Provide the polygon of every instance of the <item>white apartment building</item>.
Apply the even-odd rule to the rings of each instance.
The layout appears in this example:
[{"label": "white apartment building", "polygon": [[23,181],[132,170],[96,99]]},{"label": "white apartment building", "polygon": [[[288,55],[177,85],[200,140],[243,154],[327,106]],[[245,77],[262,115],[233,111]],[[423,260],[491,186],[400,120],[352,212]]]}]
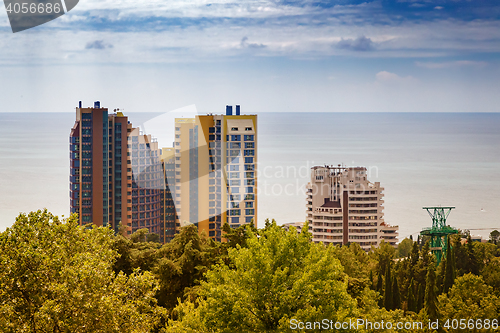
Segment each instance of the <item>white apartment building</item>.
[{"label": "white apartment building", "polygon": [[307,220],[312,228],[312,241],[317,242],[322,242],[326,244],[342,245],[352,242],[358,243],[364,250],[369,251],[372,245],[376,247],[384,240],[396,247],[398,232],[398,227],[389,225],[384,222],[383,203],[383,189],[379,182],[371,183],[367,178],[367,169],[363,167],[347,167],[339,165],[337,166],[316,166],[311,169],[311,180],[307,188]]}]

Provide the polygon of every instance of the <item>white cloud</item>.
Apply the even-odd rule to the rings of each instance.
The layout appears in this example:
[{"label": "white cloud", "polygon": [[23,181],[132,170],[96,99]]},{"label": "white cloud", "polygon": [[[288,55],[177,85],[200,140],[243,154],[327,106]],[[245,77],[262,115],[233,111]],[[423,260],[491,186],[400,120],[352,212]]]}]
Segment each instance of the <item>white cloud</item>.
[{"label": "white cloud", "polygon": [[418,82],[416,81],[418,80],[411,76],[402,77],[394,73],[393,73],[386,71],[381,71],[376,74],[376,81],[380,83],[386,83],[390,84],[397,83],[407,83]]},{"label": "white cloud", "polygon": [[415,64],[419,67],[430,69],[456,68],[459,67],[484,67],[488,64],[487,63],[483,61],[479,61],[459,60],[461,61],[439,62],[441,63],[435,62],[416,62]]}]

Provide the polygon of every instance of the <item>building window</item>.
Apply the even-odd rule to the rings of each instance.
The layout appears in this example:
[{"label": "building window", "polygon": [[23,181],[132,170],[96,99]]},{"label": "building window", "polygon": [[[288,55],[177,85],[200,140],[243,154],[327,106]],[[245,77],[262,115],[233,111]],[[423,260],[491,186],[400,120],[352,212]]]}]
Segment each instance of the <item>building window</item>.
[{"label": "building window", "polygon": [[254,141],[254,135],[244,135],[244,141]]},{"label": "building window", "polygon": [[246,215],[254,215],[254,209],[246,209],[245,212]]},{"label": "building window", "polygon": [[241,214],[241,210],[239,209],[232,209],[230,210],[229,211],[229,216],[240,216]]},{"label": "building window", "polygon": [[231,131],[238,131],[238,127],[233,127],[232,126]]},{"label": "building window", "polygon": [[244,150],[244,156],[254,156],[254,154],[255,150]]},{"label": "building window", "polygon": [[254,142],[246,142],[245,144],[245,148],[248,149],[253,149],[254,147]]},{"label": "building window", "polygon": [[249,164],[252,163],[253,163],[253,157],[245,157],[245,163]]},{"label": "building window", "polygon": [[245,131],[252,131],[252,127],[245,127]]},{"label": "building window", "polygon": [[241,135],[231,135],[231,141],[241,141]]},{"label": "building window", "polygon": [[251,216],[246,216],[245,218],[245,222],[248,223],[252,223],[253,217]]}]

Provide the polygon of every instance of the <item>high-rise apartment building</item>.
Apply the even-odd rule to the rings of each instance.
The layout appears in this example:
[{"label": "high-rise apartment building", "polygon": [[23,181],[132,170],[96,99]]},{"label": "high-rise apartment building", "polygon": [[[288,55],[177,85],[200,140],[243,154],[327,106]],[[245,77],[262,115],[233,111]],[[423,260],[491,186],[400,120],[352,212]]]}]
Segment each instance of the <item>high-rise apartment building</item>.
[{"label": "high-rise apartment building", "polygon": [[175,236],[179,227],[187,223],[196,224],[200,232],[206,232],[210,238],[222,240],[221,228],[224,221],[235,227],[248,223],[256,224],[257,208],[256,187],[257,115],[240,115],[240,105],[236,106],[234,115],[231,106],[227,106],[225,115],[201,115],[194,118],[179,118],[175,120],[175,136],[174,147],[160,149],[157,140],[135,128],[121,112],[109,113],[107,108],[101,108],[100,103],[95,101],[94,107],[83,108],[81,102],[76,111],[76,120],[70,135],[70,183],[71,213],[78,213],[82,225],[93,223],[99,226],[109,226],[118,232],[120,223],[129,234],[146,227],[152,233],[158,234],[161,242],[168,242]]},{"label": "high-rise apartment building", "polygon": [[311,181],[308,185],[307,192],[307,219],[312,227],[312,237],[314,242],[331,243],[341,245],[356,241],[364,250],[370,250],[372,245],[377,247],[383,240],[396,247],[398,226],[390,226],[384,222],[383,203],[383,189],[379,182],[371,183],[367,178],[367,169],[363,167],[346,167],[340,166],[316,166],[311,169]]},{"label": "high-rise apartment building", "polygon": [[135,128],[121,112],[109,113],[107,108],[101,108],[100,103],[95,101],[94,107],[83,108],[81,102],[76,111],[76,120],[70,135],[70,205],[72,213],[78,213],[81,226],[92,223],[98,226],[109,226],[118,232],[120,223],[129,234],[141,228],[148,228],[150,232],[158,234],[161,242],[168,241],[167,234],[170,234],[171,224],[175,224],[175,214],[165,215],[165,209],[173,208],[173,203],[165,182],[165,164],[156,140],[149,135],[145,135]]},{"label": "high-rise apartment building", "polygon": [[175,140],[174,145],[175,167],[175,179],[174,200],[180,226],[186,223],[197,224],[199,231],[204,231],[211,237],[217,240],[222,240],[221,226],[226,221],[231,227],[237,227],[243,224],[252,223],[256,225],[257,207],[256,189],[257,183],[256,171],[257,155],[257,115],[241,115],[238,104],[233,115],[232,106],[226,106],[226,115],[201,115],[194,118],[178,118],[175,122]]}]

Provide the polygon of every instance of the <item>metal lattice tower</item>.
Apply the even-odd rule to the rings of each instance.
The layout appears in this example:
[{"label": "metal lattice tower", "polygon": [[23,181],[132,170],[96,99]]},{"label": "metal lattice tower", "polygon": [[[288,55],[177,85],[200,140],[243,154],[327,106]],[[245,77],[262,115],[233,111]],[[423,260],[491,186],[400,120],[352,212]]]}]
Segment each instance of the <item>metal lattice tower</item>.
[{"label": "metal lattice tower", "polygon": [[430,249],[433,254],[436,258],[438,266],[441,261],[442,256],[445,255],[447,246],[448,237],[449,235],[458,233],[458,230],[446,224],[446,220],[451,212],[455,207],[422,207],[428,212],[432,219],[432,228],[424,228],[419,234],[431,237],[430,238]]}]

